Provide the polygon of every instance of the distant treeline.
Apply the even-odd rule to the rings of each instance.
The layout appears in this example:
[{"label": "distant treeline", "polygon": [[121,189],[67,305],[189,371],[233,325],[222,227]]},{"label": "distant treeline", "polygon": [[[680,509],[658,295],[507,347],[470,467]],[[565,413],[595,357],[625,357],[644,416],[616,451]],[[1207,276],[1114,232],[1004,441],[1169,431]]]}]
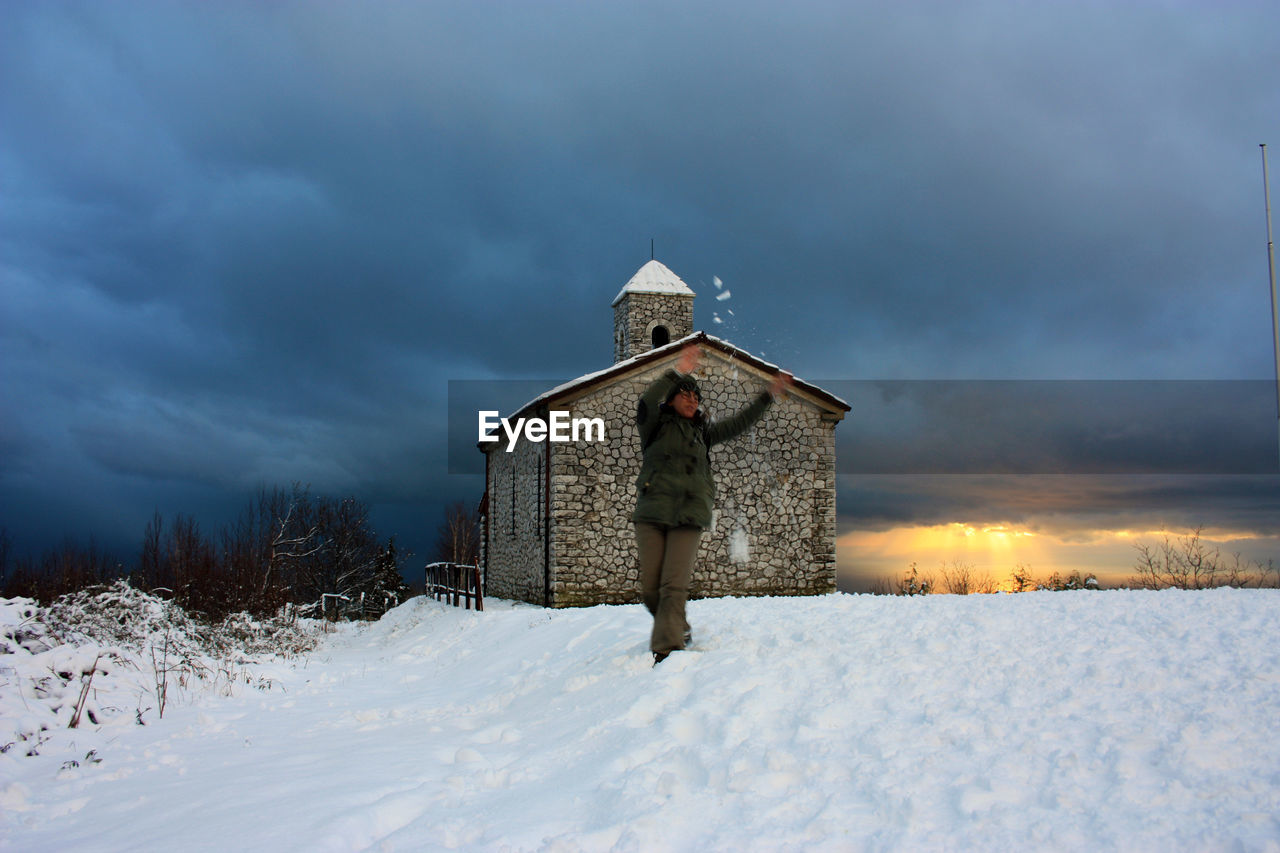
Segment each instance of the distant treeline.
[{"label": "distant treeline", "polygon": [[46,604],[60,596],[124,577],[135,587],[176,601],[188,612],[216,621],[232,613],[246,612],[259,616],[276,614],[287,604],[321,615],[377,615],[403,601],[410,592],[401,574],[401,558],[392,539],[380,543],[370,525],[367,505],[352,497],[335,499],[311,494],[309,488],[296,484],[291,489],[263,488],[234,522],[212,535],[205,535],[194,518],[179,514],[165,521],[158,511],[145,527],[136,564],[128,567],[90,543],[87,547],[68,542],[38,558],[9,559],[8,535],[0,536],[0,566],[3,582],[0,592],[6,597],[29,597]]},{"label": "distant treeline", "polygon": [[878,595],[901,595],[954,594],[959,595],[1046,590],[1060,591],[1102,588],[1096,577],[1076,571],[1064,576],[1057,572],[1046,578],[1036,579],[1030,567],[1019,564],[1013,571],[1007,583],[1001,583],[988,573],[977,570],[973,565],[958,561],[942,564],[936,572],[922,571],[915,562],[901,576],[894,578],[882,578],[873,584],[871,592]]},{"label": "distant treeline", "polygon": [[[1223,555],[1218,548],[1205,542],[1198,528],[1187,536],[1172,538],[1167,536],[1157,545],[1141,544],[1137,546],[1134,574],[1118,588],[1151,589],[1204,589],[1222,587],[1247,588],[1280,588],[1280,568],[1272,561],[1247,560],[1239,554]],[[1018,564],[1005,583],[998,581],[988,573],[978,571],[970,563],[943,563],[936,572],[923,571],[913,562],[901,576],[880,579],[872,586],[871,593],[892,595],[959,594],[1042,591],[1095,590],[1103,588],[1096,577],[1075,571],[1067,575],[1055,572],[1048,577],[1037,577],[1030,566]]]}]

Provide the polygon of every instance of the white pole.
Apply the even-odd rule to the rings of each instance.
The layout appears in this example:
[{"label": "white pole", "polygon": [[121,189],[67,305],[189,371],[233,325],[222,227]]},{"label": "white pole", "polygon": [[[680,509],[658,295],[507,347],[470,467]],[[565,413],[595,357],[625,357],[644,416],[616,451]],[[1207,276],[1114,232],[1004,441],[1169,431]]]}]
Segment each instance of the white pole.
[{"label": "white pole", "polygon": [[1280,315],[1277,311],[1277,295],[1274,260],[1274,247],[1272,236],[1271,216],[1269,196],[1269,179],[1267,166],[1266,143],[1261,144],[1263,168],[1264,198],[1266,218],[1268,263],[1273,325],[1273,342],[1276,364],[1277,402],[1277,436],[1280,443]]}]

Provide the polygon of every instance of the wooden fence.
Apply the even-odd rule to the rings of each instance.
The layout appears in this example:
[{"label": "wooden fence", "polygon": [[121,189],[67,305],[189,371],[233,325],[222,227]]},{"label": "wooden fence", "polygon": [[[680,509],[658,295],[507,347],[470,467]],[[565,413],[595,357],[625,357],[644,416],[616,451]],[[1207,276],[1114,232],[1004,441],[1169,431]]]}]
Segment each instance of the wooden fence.
[{"label": "wooden fence", "polygon": [[439,562],[428,564],[425,568],[425,593],[437,600],[443,600],[455,606],[462,606],[465,601],[466,609],[470,610],[473,599],[476,611],[483,611],[483,594],[480,568],[478,562],[474,566],[449,562]]}]

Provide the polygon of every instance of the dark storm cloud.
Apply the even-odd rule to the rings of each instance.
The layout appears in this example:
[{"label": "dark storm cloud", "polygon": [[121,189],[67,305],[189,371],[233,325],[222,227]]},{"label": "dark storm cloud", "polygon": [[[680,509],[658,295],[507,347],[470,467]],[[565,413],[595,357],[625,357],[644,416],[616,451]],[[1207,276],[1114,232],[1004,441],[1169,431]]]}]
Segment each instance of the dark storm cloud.
[{"label": "dark storm cloud", "polygon": [[[611,350],[609,301],[657,243],[657,256],[700,291],[696,325],[805,375],[843,379],[1022,378],[1256,379],[1271,375],[1257,143],[1279,135],[1275,4],[800,3],[466,4],[8,4],[0,40],[0,445],[5,523],[19,537],[117,526],[121,504],[178,511],[242,502],[258,484],[303,481],[384,504],[399,525],[453,497],[478,498],[473,479],[447,476],[444,424],[448,381],[577,375],[606,366]],[[724,279],[733,300],[710,301],[711,276]]]},{"label": "dark storm cloud", "polygon": [[840,475],[838,496],[842,530],[874,530],[953,523],[1004,523],[1055,533],[1066,541],[1105,529],[1186,530],[1205,525],[1275,539],[1280,533],[1280,492],[1274,476],[1156,475]]},{"label": "dark storm cloud", "polygon": [[842,397],[859,414],[841,429],[837,441],[838,471],[857,474],[1277,474],[1276,385],[1268,381],[1228,380],[1065,380],[835,381],[824,383],[826,389]]}]

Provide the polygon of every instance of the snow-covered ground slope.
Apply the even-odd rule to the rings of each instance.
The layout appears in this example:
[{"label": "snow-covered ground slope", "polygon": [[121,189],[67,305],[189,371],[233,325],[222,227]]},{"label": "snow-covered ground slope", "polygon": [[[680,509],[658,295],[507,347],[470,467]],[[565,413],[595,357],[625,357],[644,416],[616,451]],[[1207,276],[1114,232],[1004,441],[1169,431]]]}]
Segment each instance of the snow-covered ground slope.
[{"label": "snow-covered ground slope", "polygon": [[[480,615],[417,598],[368,626],[343,626],[308,657],[255,670],[258,686],[191,693],[159,719],[79,733],[101,759],[63,768],[70,746],[28,758],[11,749],[0,757],[0,848],[11,850],[739,850],[1280,850],[1280,592],[1219,590],[1204,592],[1065,592],[991,596],[900,598],[838,595],[819,598],[707,600],[689,606],[697,648],[652,667],[646,649],[648,615],[638,606],[555,611],[497,602]],[[3,676],[3,702],[18,704],[23,672]]]}]

